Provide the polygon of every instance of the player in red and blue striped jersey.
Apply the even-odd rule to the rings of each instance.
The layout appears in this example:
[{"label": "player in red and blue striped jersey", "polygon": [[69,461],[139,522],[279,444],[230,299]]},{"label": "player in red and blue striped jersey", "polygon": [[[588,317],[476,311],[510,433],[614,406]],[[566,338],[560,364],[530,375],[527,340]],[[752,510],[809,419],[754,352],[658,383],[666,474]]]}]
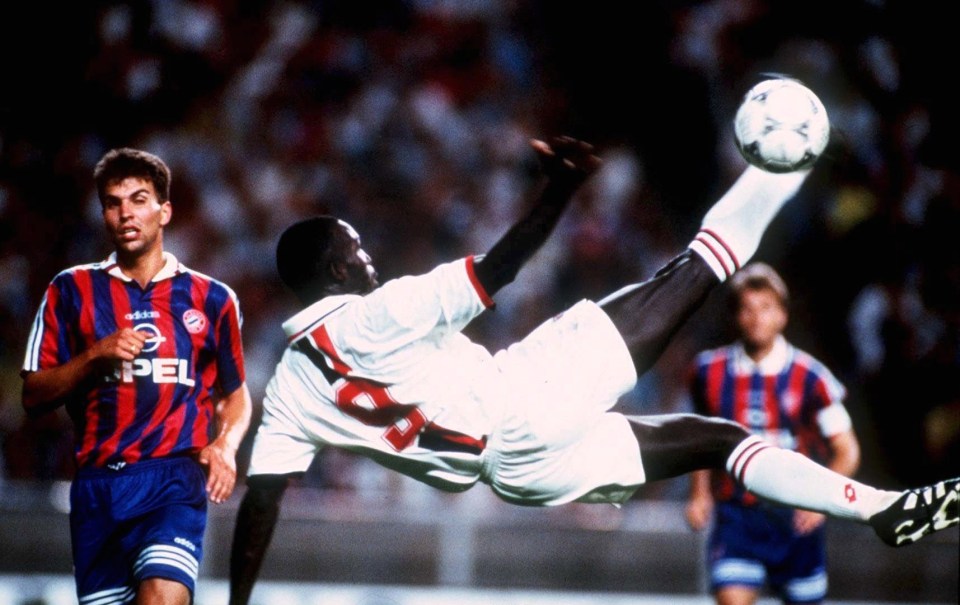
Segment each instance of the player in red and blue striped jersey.
[{"label": "player in red and blue striped jersey", "polygon": [[[773,268],[763,263],[752,263],[733,276],[731,281],[733,312],[740,338],[733,344],[699,353],[692,367],[691,394],[697,413],[735,421],[774,445],[804,454],[842,475],[851,476],[859,466],[859,444],[843,402],[847,390],[821,362],[787,342],[783,335],[788,320],[788,288]],[[789,508],[761,501],[726,473],[699,471],[692,475],[687,517],[692,528],[702,530],[714,519],[708,550],[708,570],[712,590],[719,605],[747,605],[755,602],[761,589],[767,584],[788,603],[819,603],[827,592],[824,514]]]},{"label": "player in red and blue striped jersey", "polygon": [[172,216],[169,167],[156,155],[126,148],[108,152],[94,170],[104,223],[116,250],[103,262],[72,267],[55,276],[45,292],[28,341],[23,369],[23,403],[29,414],[42,414],[64,404],[76,427],[76,476],[71,489],[71,528],[78,597],[81,604],[140,602],[189,603],[201,561],[207,499],[218,504],[230,496],[236,481],[236,452],[249,424],[252,406],[245,380],[240,311],[235,293],[225,284],[185,267],[163,248],[163,230]]}]

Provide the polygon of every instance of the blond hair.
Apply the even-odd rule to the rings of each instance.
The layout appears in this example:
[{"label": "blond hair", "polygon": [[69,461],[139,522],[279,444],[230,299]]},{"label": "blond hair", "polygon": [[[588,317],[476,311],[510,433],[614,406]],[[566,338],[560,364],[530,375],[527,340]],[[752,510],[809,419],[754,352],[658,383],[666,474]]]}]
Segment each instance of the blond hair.
[{"label": "blond hair", "polygon": [[735,296],[735,304],[739,302],[740,295],[745,291],[768,289],[775,293],[784,307],[788,307],[789,299],[789,291],[786,284],[782,278],[770,265],[760,262],[754,262],[747,265],[734,274],[730,280],[730,285]]}]

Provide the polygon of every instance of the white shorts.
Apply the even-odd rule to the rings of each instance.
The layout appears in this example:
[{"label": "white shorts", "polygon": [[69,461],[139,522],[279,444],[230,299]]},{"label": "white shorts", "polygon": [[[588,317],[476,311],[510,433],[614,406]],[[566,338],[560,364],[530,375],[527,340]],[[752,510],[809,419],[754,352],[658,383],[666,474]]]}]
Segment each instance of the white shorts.
[{"label": "white shorts", "polygon": [[566,312],[544,323],[522,341],[497,354],[495,358],[514,396],[506,407],[505,417],[484,451],[484,479],[502,499],[519,504],[545,506],[577,501],[623,503],[645,480],[639,446],[626,417],[609,411],[621,397],[635,386],[637,377],[631,356],[621,336],[606,313],[594,302],[582,301]]},{"label": "white shorts", "polygon": [[[381,442],[382,427],[367,427],[354,420],[350,435],[322,418],[322,408],[309,412],[317,396],[307,380],[294,386],[304,391],[286,404],[265,405],[263,421],[256,434],[248,474],[303,472],[324,443],[349,445],[387,466],[444,490],[463,491],[479,480],[489,483],[496,494],[507,501],[532,506],[560,505],[574,500],[619,503],[627,500],[645,479],[638,444],[626,418],[609,410],[637,383],[635,369],[625,343],[606,313],[594,302],[582,301],[561,315],[547,321],[520,342],[493,356],[499,380],[488,408],[500,417],[480,454],[437,452],[422,449],[400,452],[385,449]],[[376,432],[361,436],[363,429]]]}]

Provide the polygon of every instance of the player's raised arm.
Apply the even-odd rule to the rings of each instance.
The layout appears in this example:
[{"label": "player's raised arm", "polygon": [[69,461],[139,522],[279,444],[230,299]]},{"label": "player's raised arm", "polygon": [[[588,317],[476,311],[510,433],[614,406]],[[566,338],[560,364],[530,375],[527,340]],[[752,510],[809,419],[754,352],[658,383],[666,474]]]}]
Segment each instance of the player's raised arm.
[{"label": "player's raised arm", "polygon": [[531,141],[532,146],[539,156],[543,173],[547,178],[532,209],[505,234],[475,265],[476,277],[491,297],[501,288],[512,281],[527,260],[540,248],[552,231],[573,195],[584,181],[599,167],[601,161],[590,144],[570,137],[556,137],[548,143],[540,140]]}]

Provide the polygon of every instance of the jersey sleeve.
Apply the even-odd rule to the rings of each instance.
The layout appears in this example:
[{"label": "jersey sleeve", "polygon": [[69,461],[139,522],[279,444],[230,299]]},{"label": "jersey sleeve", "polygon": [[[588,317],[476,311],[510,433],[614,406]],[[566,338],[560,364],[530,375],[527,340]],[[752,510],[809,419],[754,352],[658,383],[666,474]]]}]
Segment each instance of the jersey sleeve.
[{"label": "jersey sleeve", "polygon": [[818,362],[814,362],[812,367],[815,378],[811,386],[810,401],[814,405],[816,420],[821,433],[825,437],[830,437],[846,431],[852,428],[852,422],[844,404],[847,392],[842,383],[822,364]]},{"label": "jersey sleeve", "polygon": [[230,394],[242,385],[245,380],[245,369],[241,330],[242,320],[239,304],[236,294],[228,287],[221,284],[227,293],[218,319],[217,334],[217,380],[222,394]]},{"label": "jersey sleeve", "polygon": [[848,431],[852,429],[852,421],[847,410],[843,404],[836,402],[820,410],[817,416],[817,421],[820,431],[823,436],[828,438]]},{"label": "jersey sleeve", "polygon": [[374,358],[386,352],[399,350],[412,343],[441,338],[445,335],[460,331],[487,307],[487,299],[480,286],[471,276],[469,258],[442,265],[425,275],[404,277],[392,280],[352,305],[336,319],[335,341],[339,348],[355,351],[361,366],[366,358]]},{"label": "jersey sleeve", "polygon": [[68,323],[63,306],[61,291],[55,279],[48,286],[34,319],[28,339],[21,374],[57,367],[70,359],[68,332]]}]

